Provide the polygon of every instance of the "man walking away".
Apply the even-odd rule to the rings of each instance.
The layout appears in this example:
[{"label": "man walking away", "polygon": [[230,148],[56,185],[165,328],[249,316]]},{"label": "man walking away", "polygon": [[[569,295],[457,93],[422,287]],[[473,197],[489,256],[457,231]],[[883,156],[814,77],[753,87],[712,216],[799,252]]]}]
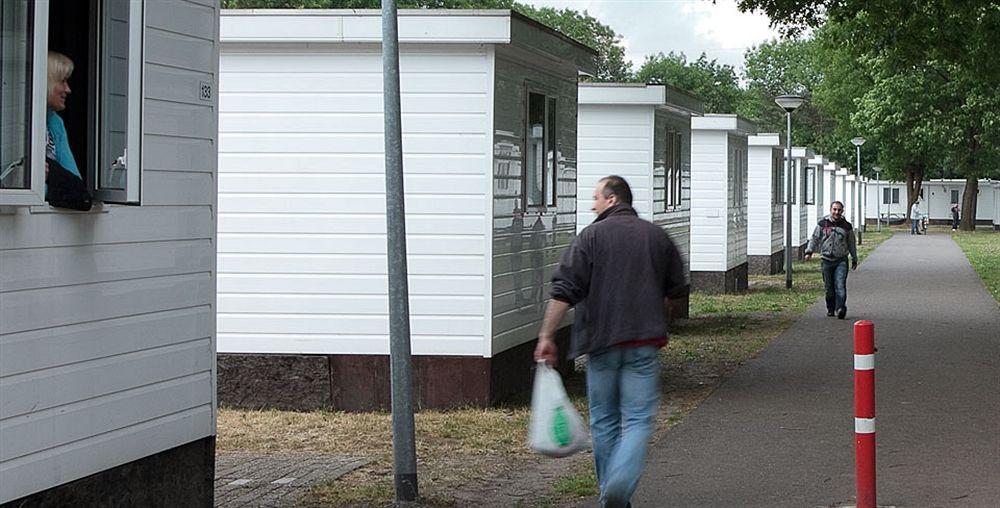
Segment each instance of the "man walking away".
[{"label": "man walking away", "polygon": [[921,215],[918,209],[919,199],[914,201],[911,207],[910,213],[911,221],[911,235],[917,235],[921,234],[920,229],[920,219]]},{"label": "man walking away", "polygon": [[956,203],[951,206],[952,222],[952,231],[956,231],[958,229],[960,218],[960,212],[959,205]]},{"label": "man walking away", "polygon": [[686,296],[689,289],[684,279],[682,258],[670,238],[661,228],[639,218],[631,205],[632,195],[628,183],[620,176],[609,176],[599,180],[593,195],[593,208],[598,218],[580,233],[564,253],[552,280],[551,297],[547,304],[534,359],[555,363],[558,353],[554,340],[556,330],[571,307],[576,309],[569,358],[588,354],[587,385],[595,466],[600,492],[601,505],[605,507],[627,507],[642,473],[648,440],[653,430],[660,398],[658,350],[668,342],[668,300]]},{"label": "man walking away", "polygon": [[805,260],[809,261],[813,253],[819,250],[821,255],[821,267],[826,293],[827,316],[837,316],[840,320],[846,317],[846,303],[847,295],[846,282],[848,274],[848,254],[851,258],[851,270],[856,269],[858,262],[855,239],[852,224],[843,217],[844,205],[839,201],[835,201],[831,204],[830,215],[824,217],[818,222],[805,251]]}]

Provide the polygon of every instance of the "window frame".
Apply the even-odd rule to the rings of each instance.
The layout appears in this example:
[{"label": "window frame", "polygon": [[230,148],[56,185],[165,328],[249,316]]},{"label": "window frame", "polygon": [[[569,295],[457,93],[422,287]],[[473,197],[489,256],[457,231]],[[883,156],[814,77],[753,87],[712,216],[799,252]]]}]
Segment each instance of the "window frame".
[{"label": "window frame", "polygon": [[29,52],[30,97],[28,111],[28,149],[26,154],[29,171],[29,187],[22,189],[0,189],[0,204],[14,206],[46,206],[44,193],[45,183],[45,150],[46,128],[45,123],[47,88],[47,65],[35,65],[40,61],[47,62],[48,44],[48,26],[49,2],[32,2],[31,20],[28,24],[32,32],[29,38],[31,45]]},{"label": "window frame", "polygon": [[960,190],[956,189],[950,189],[950,204],[958,204],[962,201],[961,200]]},{"label": "window frame", "polygon": [[[550,88],[531,82],[526,82],[524,88],[524,134],[522,140],[525,148],[522,152],[523,168],[521,179],[521,199],[525,210],[532,209],[545,210],[550,207],[557,207],[558,151],[558,133],[554,131],[555,126],[550,124],[549,106],[550,102],[555,102],[555,122],[558,122],[559,96]],[[530,154],[529,152],[531,99],[532,94],[541,96],[543,105],[542,144],[542,187],[541,191],[542,199],[541,203],[529,204],[527,171]],[[550,148],[550,133],[553,137],[555,146]],[[552,155],[550,168],[549,156],[550,150]]]},{"label": "window frame", "polygon": [[817,172],[815,167],[810,165],[804,165],[805,172],[805,181],[804,204],[807,205],[815,205],[816,183],[816,176]]},{"label": "window frame", "polygon": [[[87,184],[96,201],[115,204],[141,205],[142,171],[143,106],[145,90],[145,65],[146,0],[127,0],[129,7],[128,23],[129,51],[127,70],[128,90],[126,148],[126,182],[123,189],[102,188],[99,183],[100,171],[96,164],[97,157],[86,161],[81,170],[85,172]],[[50,207],[45,198],[45,159],[47,82],[48,42],[50,14],[49,2],[35,1],[31,3],[31,47],[29,54],[30,97],[28,142],[30,147],[27,153],[30,170],[30,186],[24,189],[0,189],[0,206]],[[87,137],[88,147],[99,153],[104,126],[99,123],[88,127],[96,134]],[[103,112],[99,103],[100,92],[93,92],[98,97],[86,97],[85,101],[94,118],[100,117]],[[95,34],[102,39],[96,42],[100,50],[103,40],[103,13],[110,0],[99,0],[101,13]],[[96,68],[102,62],[99,53],[95,62],[90,60],[87,64]],[[97,80],[98,88],[105,81],[99,72]]]}]

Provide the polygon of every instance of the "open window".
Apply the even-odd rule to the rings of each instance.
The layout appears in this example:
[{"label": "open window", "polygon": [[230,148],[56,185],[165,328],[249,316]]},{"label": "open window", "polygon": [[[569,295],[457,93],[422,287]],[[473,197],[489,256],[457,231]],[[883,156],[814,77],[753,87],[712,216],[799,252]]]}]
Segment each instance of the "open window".
[{"label": "open window", "polygon": [[[3,85],[0,95],[3,129],[0,141],[0,194],[3,204],[40,205],[45,203],[46,155],[62,161],[69,157],[83,181],[97,200],[112,203],[139,204],[141,200],[141,167],[144,0],[3,0],[0,12]],[[58,101],[52,106],[48,77],[50,51],[65,55],[72,64],[64,110]],[[51,124],[55,114],[65,128],[56,141],[47,126]]]},{"label": "open window", "polygon": [[557,99],[530,87],[527,92],[527,102],[525,140],[525,172],[523,182],[523,194],[526,207],[538,207],[555,206],[557,193],[557,177],[558,157],[556,124],[557,112]]}]

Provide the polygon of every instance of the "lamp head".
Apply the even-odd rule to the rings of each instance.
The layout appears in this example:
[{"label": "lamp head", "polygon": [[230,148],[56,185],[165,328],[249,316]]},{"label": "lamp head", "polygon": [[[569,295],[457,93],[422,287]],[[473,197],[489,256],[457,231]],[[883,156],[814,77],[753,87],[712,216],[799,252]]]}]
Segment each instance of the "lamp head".
[{"label": "lamp head", "polygon": [[851,143],[856,146],[860,147],[862,145],[866,142],[865,138],[859,136],[851,139]]},{"label": "lamp head", "polygon": [[798,95],[794,95],[784,94],[786,95],[781,95],[775,98],[775,103],[785,111],[790,113],[799,107],[805,102],[804,98]]}]

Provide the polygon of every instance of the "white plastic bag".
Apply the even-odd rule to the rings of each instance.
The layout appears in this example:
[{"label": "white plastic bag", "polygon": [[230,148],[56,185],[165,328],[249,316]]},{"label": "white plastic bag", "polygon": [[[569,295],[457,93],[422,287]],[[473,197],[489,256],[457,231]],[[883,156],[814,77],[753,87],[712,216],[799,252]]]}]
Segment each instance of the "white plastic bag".
[{"label": "white plastic bag", "polygon": [[589,447],[589,436],[581,417],[567,396],[560,375],[543,361],[537,363],[533,389],[531,414],[529,432],[529,447],[533,450],[550,457],[564,457]]}]

